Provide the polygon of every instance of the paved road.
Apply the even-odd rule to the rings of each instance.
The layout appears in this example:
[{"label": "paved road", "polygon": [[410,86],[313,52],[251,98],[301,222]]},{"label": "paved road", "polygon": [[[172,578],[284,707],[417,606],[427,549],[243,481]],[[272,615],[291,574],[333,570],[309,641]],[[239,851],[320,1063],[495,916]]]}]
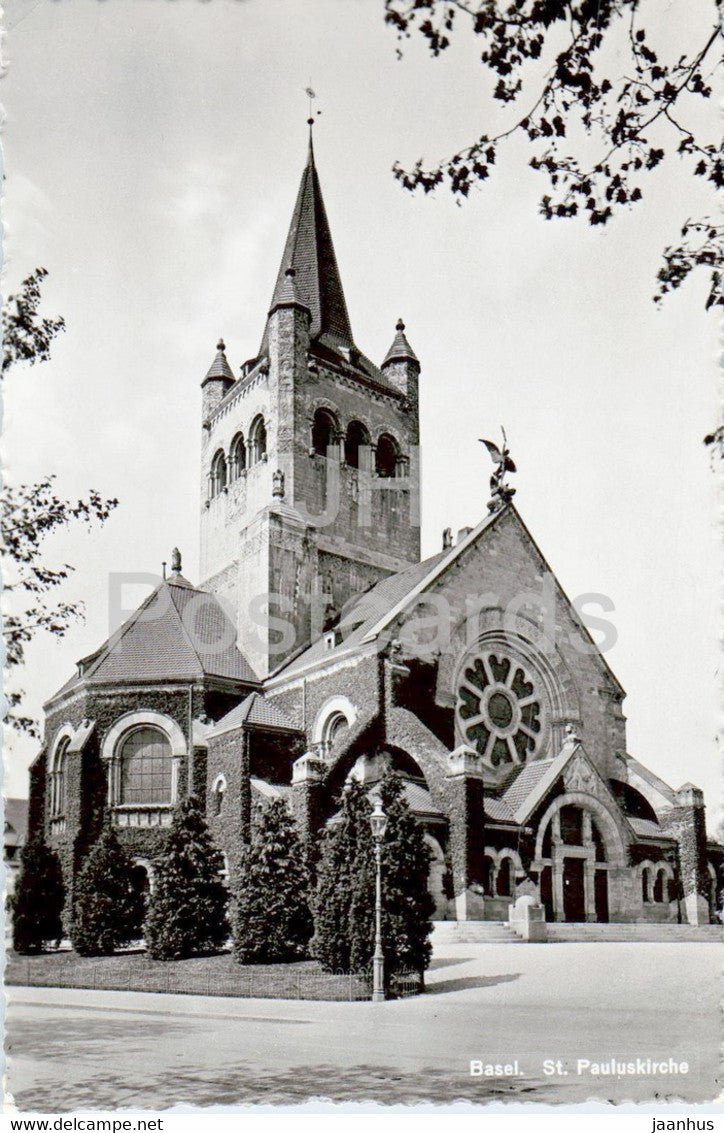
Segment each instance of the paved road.
[{"label": "paved road", "polygon": [[[21,1112],[64,1112],[73,1109],[165,1108],[177,1103],[230,1106],[253,1102],[291,1104],[317,1097],[394,1102],[472,1100],[511,1100],[573,1103],[588,1099],[708,1101],[718,1095],[720,945],[712,944],[613,944],[447,945],[437,952],[424,997],[384,1004],[251,1000],[33,988],[8,988],[9,1088]],[[689,1062],[690,1073],[673,1078],[658,1074],[614,1078],[577,1074],[576,1060],[607,1061],[613,1056],[620,1061],[638,1058]],[[470,1077],[470,1059],[502,1064],[519,1061],[519,1077]],[[544,1075],[543,1059],[559,1060],[567,1074]]]}]

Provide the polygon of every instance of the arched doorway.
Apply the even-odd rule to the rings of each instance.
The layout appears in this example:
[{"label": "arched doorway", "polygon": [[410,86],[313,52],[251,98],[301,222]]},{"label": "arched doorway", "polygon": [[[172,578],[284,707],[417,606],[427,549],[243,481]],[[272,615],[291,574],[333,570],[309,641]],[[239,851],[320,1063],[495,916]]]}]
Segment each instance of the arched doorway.
[{"label": "arched doorway", "polygon": [[621,837],[614,819],[599,800],[578,793],[558,798],[549,808],[540,823],[536,849],[536,867],[539,871],[541,900],[546,912],[546,919],[551,921],[608,923],[612,903],[611,880],[625,862]]},{"label": "arched doorway", "polygon": [[148,909],[151,889],[150,876],[150,867],[148,863],[139,860],[135,862],[131,870],[131,888],[133,899],[133,923],[134,937],[140,939],[143,935],[143,928]]}]

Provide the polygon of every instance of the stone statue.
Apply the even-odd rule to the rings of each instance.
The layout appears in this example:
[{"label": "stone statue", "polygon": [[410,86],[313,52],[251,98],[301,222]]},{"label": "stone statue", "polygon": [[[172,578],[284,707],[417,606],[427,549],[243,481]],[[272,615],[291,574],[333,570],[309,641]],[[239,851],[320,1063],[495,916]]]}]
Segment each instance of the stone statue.
[{"label": "stone statue", "polygon": [[514,473],[518,470],[510,455],[510,451],[507,446],[507,440],[504,428],[501,427],[503,442],[502,449],[490,441],[482,438],[478,439],[487,449],[495,466],[494,471],[490,479],[490,499],[488,503],[488,510],[492,513],[499,511],[511,501],[517,490],[506,483],[506,472]]}]

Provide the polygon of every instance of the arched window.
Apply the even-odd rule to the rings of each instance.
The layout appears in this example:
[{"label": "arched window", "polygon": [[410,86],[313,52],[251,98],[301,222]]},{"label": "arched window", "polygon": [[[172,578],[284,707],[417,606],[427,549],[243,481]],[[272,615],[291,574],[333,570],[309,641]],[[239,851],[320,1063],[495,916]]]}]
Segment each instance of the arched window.
[{"label": "arched window", "polygon": [[243,434],[239,432],[234,438],[231,445],[230,454],[230,473],[232,479],[238,479],[246,468],[246,447]]},{"label": "arched window", "polygon": [[263,418],[260,414],[253,421],[250,431],[250,459],[252,464],[256,464],[266,457],[267,449],[267,435],[265,423]]},{"label": "arched window", "polygon": [[485,855],[483,862],[483,886],[484,894],[488,896],[492,896],[494,892],[494,861],[489,855]]},{"label": "arched window", "polygon": [[349,730],[349,723],[347,717],[340,711],[334,711],[327,719],[324,724],[322,732],[322,742],[324,755],[330,751],[337,740]]},{"label": "arched window", "polygon": [[656,874],[653,890],[653,898],[654,902],[662,902],[664,898],[664,882],[666,878],[666,874],[663,870],[659,870]]},{"label": "arched window", "polygon": [[226,488],[228,476],[227,471],[227,462],[223,451],[219,450],[215,455],[212,462],[211,471],[211,496],[217,496]]},{"label": "arched window", "polygon": [[167,804],[172,802],[172,757],[170,741],[160,729],[153,727],[139,727],[131,732],[122,742],[120,754],[120,804]]},{"label": "arched window", "polygon": [[227,782],[224,776],[222,775],[215,780],[212,791],[213,796],[212,803],[212,813],[214,817],[220,816],[223,809],[224,795],[227,788]]},{"label": "arched window", "polygon": [[58,745],[53,760],[50,783],[50,818],[63,817],[66,808],[67,786],[66,774],[67,770],[67,752],[70,742],[70,738],[65,736]]},{"label": "arched window", "polygon": [[641,875],[642,881],[642,898],[644,903],[649,903],[651,900],[650,876],[648,868],[644,868]]},{"label": "arched window", "polygon": [[338,430],[338,424],[332,413],[328,409],[318,408],[314,415],[312,430],[312,448],[315,454],[322,456],[327,456],[329,447],[334,444]]},{"label": "arched window", "polygon": [[345,442],[345,461],[348,466],[355,468],[359,468],[360,455],[359,451],[361,446],[370,446],[370,436],[365,426],[360,421],[351,421],[348,427]]},{"label": "arched window", "polygon": [[500,862],[497,879],[497,894],[500,896],[512,896],[514,888],[514,864],[512,860],[506,856]]},{"label": "arched window", "polygon": [[399,449],[397,443],[391,435],[385,433],[380,436],[377,443],[376,458],[376,471],[378,476],[391,478],[397,476],[397,469],[399,454]]}]

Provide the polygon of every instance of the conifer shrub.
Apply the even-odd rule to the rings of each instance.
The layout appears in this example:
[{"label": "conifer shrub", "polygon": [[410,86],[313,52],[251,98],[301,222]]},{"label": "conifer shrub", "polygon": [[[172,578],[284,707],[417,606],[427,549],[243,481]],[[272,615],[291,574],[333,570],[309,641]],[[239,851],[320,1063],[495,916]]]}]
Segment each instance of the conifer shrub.
[{"label": "conifer shrub", "polygon": [[23,954],[34,954],[44,951],[49,944],[59,942],[63,934],[62,914],[65,902],[65,889],[59,857],[39,836],[30,840],[22,849],[20,870],[11,904],[12,916],[13,947],[16,952]]},{"label": "conifer shrub", "polygon": [[253,826],[251,843],[241,859],[238,882],[238,895],[234,904],[233,916],[234,956],[239,963],[278,963],[294,961],[306,956],[312,931],[312,920],[309,905],[309,879],[304,850],[293,820],[283,800],[276,799],[265,809],[259,809]]},{"label": "conifer shrub", "polygon": [[120,844],[112,827],[107,824],[88,854],[75,882],[71,939],[75,951],[81,956],[94,956],[109,955],[138,937],[143,911],[143,899],[133,881],[134,864],[129,854]]},{"label": "conifer shrub", "polygon": [[[375,942],[375,852],[369,821],[371,806],[368,789],[353,781],[345,788],[337,820],[323,835],[313,906],[315,931],[311,946],[313,954],[326,970],[370,971]],[[375,789],[389,818],[382,848],[382,938],[387,984],[396,973],[408,969],[422,974],[430,963],[433,901],[427,886],[430,857],[423,830],[405,800],[403,782],[397,774],[388,771]]]},{"label": "conifer shrub", "polygon": [[220,951],[228,940],[229,928],[227,918],[228,892],[222,878],[225,860],[214,844],[198,800],[190,795],[175,811],[165,852],[155,863],[154,887],[144,928],[147,949],[152,958],[166,960],[187,958],[192,955]]}]

